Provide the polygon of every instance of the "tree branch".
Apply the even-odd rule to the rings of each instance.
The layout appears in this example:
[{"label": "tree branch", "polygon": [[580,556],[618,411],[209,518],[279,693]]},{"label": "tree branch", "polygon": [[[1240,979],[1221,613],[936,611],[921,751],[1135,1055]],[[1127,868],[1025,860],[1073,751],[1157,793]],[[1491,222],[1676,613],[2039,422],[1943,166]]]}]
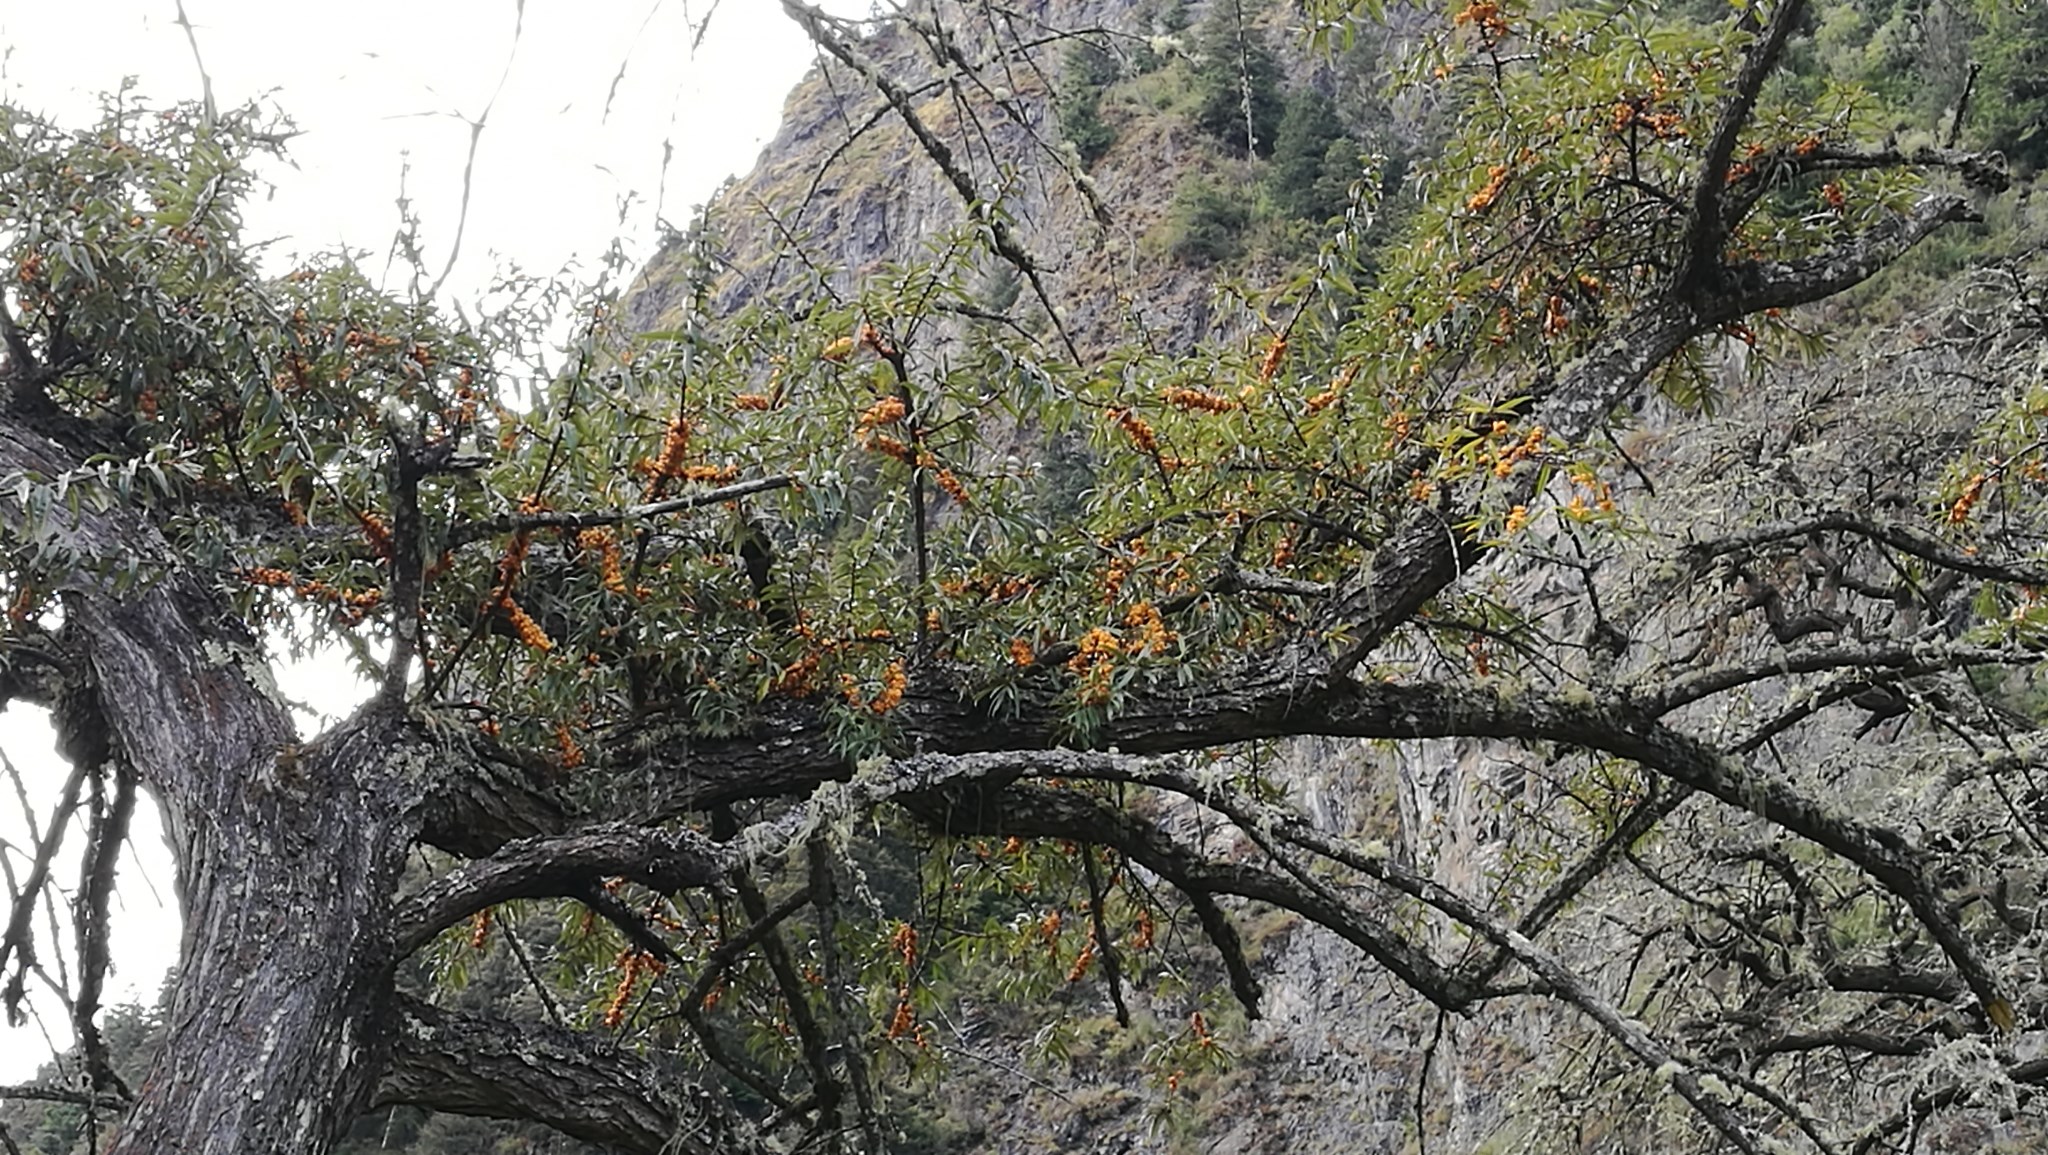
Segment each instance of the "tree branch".
[{"label": "tree branch", "polygon": [[951,148],[925,125],[908,94],[872,61],[831,28],[832,18],[799,0],[782,0],[782,7],[814,43],[866,79],[903,121],[928,158],[938,167],[959,196],[965,211],[985,230],[994,252],[1026,278],[1061,338],[1069,356],[1078,364],[1081,358],[1034,261],[1005,219],[993,211],[965,171],[954,160]]},{"label": "tree branch", "polygon": [[730,857],[702,835],[624,824],[610,824],[569,834],[531,838],[509,843],[489,858],[465,865],[434,881],[399,906],[393,918],[393,946],[401,958],[421,948],[440,931],[492,905],[515,899],[575,895],[595,879],[624,876],[662,893],[718,885],[731,865]]},{"label": "tree branch", "polygon": [[770,1149],[720,1096],[628,1052],[601,1043],[586,1034],[447,1011],[410,997],[399,996],[400,1021],[390,1068],[375,1096],[376,1105],[408,1104],[451,1113],[540,1122],[570,1136],[638,1155],[757,1153],[767,1155]]},{"label": "tree branch", "polygon": [[1769,523],[1703,542],[1688,543],[1680,549],[1682,557],[1696,569],[1715,558],[1746,553],[1763,546],[1826,532],[1846,533],[1880,543],[1944,569],[1984,580],[2023,585],[2048,585],[2048,569],[2035,568],[2023,562],[2005,562],[1961,551],[1936,537],[1909,526],[1881,521],[1850,510],[1837,510],[1797,519]]},{"label": "tree branch", "polygon": [[1775,69],[1790,36],[1804,13],[1806,0],[1780,0],[1770,22],[1749,49],[1714,128],[1692,188],[1684,254],[1673,278],[1674,288],[1686,293],[1712,286],[1712,279],[1720,270],[1720,249],[1726,232],[1720,204],[1741,132],[1747,127],[1763,84]]},{"label": "tree branch", "polygon": [[98,775],[110,767],[105,764],[95,770],[95,803],[81,866],[81,884],[72,906],[78,946],[79,987],[72,1011],[74,1031],[88,1076],[94,1089],[112,1087],[124,1100],[132,1094],[114,1070],[96,1022],[105,975],[109,964],[109,911],[120,849],[127,837],[136,797],[136,776],[126,763],[117,759],[111,761],[116,788],[110,805],[99,806]]}]

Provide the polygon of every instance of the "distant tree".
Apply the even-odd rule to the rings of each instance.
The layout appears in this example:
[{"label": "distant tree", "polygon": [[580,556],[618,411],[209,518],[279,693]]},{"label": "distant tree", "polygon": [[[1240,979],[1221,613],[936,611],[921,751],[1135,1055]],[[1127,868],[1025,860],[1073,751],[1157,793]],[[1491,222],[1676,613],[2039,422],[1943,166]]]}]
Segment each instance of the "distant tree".
[{"label": "distant tree", "polygon": [[[1241,923],[1273,909],[1354,947],[1401,997],[1438,1017],[1554,1011],[1542,1096],[1516,1143],[1576,1152],[1599,1120],[1640,1150],[1887,1151],[1942,1121],[2021,1129],[2042,1120],[2044,739],[2019,690],[2048,633],[2048,441],[2036,331],[1930,327],[2003,352],[1992,376],[1940,362],[1929,401],[1976,400],[1980,380],[2017,383],[1937,434],[1865,408],[1847,461],[1814,459],[1822,409],[1784,400],[1742,437],[1675,410],[1667,461],[1624,452],[1626,415],[1650,394],[1701,397],[1717,349],[1798,347],[1802,307],[1861,286],[2006,182],[1995,157],[1855,143],[1846,108],[1776,98],[1768,86],[1805,7],[1790,0],[1701,26],[1601,8],[1467,4],[1428,26],[1415,72],[1458,116],[1373,284],[1352,283],[1358,230],[1333,228],[1313,270],[1243,311],[1262,331],[1174,349],[1138,326],[1112,350],[1083,349],[1014,219],[929,114],[959,112],[869,53],[911,40],[784,0],[798,26],[892,115],[961,206],[960,228],[849,290],[717,316],[698,292],[657,332],[636,331],[615,290],[521,285],[466,315],[375,285],[342,256],[266,275],[239,216],[280,128],[259,115],[117,104],[85,131],[1,112],[0,700],[49,710],[68,766],[65,804],[10,861],[0,958],[10,1010],[41,966],[46,909],[74,912],[65,996],[81,1046],[63,1078],[4,1094],[121,1120],[108,1151],[321,1155],[381,1106],[527,1120],[634,1153],[884,1150],[968,1133],[896,1120],[889,1082],[940,1077],[939,999],[965,986],[1041,1018],[1077,1007],[1130,1025],[1140,995],[1181,1025],[1156,1042],[1162,1096],[1225,1061],[1213,1014],[1265,1005]],[[1300,735],[1352,739],[1373,759],[1460,749],[1457,791],[1499,788],[1504,841],[1483,870],[1439,876],[1429,816],[1398,836],[1310,817],[1271,766],[1269,742]],[[139,790],[165,810],[186,928],[158,1055],[144,1079],[122,1077],[100,1009],[114,862]],[[329,643],[374,687],[355,715],[301,741],[267,667],[265,639]],[[980,7],[911,7],[882,20],[977,31],[993,70],[1061,40]],[[1251,151],[1278,129],[1277,79],[1240,13],[1224,36],[1252,93]],[[971,287],[989,261],[1017,271],[1020,311],[993,314]],[[1688,468],[1709,490],[1638,518],[1627,504]],[[461,981],[489,966],[518,993],[462,1006]],[[1017,445],[1020,429],[1070,457],[1054,478]],[[2008,268],[1996,317],[2038,319]],[[1895,747],[1862,740],[1865,720],[1919,727]],[[51,865],[70,831],[85,863],[61,888]],[[1349,28],[1368,8],[1322,2],[1316,28]]]},{"label": "distant tree", "polygon": [[1076,150],[1084,166],[1093,165],[1114,141],[1116,132],[1102,120],[1100,108],[1104,89],[1117,79],[1118,67],[1115,57],[1099,45],[1083,42],[1069,49],[1065,61],[1066,67],[1056,109],[1063,136]]},{"label": "distant tree", "polygon": [[1265,179],[1275,205],[1283,214],[1319,223],[1342,213],[1347,205],[1350,182],[1362,176],[1359,145],[1348,136],[1330,99],[1312,89],[1304,89],[1288,97],[1276,134],[1271,163]]},{"label": "distant tree", "polygon": [[1965,110],[1971,128],[1989,147],[2001,150],[2030,172],[2048,165],[2048,11],[2040,5],[2019,5],[1983,0],[1976,9],[1984,31],[1972,43],[1973,54],[1981,65],[1971,106]]},{"label": "distant tree", "polygon": [[1174,258],[1186,264],[1204,266],[1227,262],[1241,256],[1245,250],[1245,234],[1252,221],[1252,209],[1244,188],[1232,188],[1198,174],[1183,181],[1175,193],[1166,222],[1167,249]]},{"label": "distant tree", "polygon": [[1197,40],[1195,121],[1204,132],[1246,156],[1266,157],[1273,151],[1284,108],[1283,77],[1278,60],[1259,28],[1251,22],[1251,6],[1238,0],[1225,0],[1214,5],[1201,26]]}]

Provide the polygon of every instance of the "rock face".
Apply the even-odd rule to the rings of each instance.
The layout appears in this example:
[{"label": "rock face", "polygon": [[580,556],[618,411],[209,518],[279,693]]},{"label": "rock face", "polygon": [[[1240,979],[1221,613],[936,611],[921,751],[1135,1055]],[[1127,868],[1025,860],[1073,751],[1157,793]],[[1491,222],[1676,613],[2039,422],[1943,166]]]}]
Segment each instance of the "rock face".
[{"label": "rock face", "polygon": [[[974,293],[1056,350],[1064,337],[1082,359],[1133,333],[1170,352],[1242,325],[1216,306],[1218,272],[1174,257],[1170,237],[1176,188],[1235,169],[1184,115],[1190,96],[1172,68],[1145,72],[1139,61],[1186,50],[1192,34],[1161,5],[1131,0],[1046,0],[1014,6],[992,27],[978,6],[948,0],[851,42],[854,50],[895,82],[924,126],[948,146],[953,173],[944,172],[857,68],[827,60],[790,95],[781,130],[756,165],[711,205],[702,237],[673,242],[651,265],[629,307],[644,327],[669,327],[693,299],[715,316],[762,304],[797,313],[856,300],[869,282],[996,214],[1008,224],[1037,273],[1050,310],[1016,268],[982,257]],[[1496,999],[1472,1017],[1443,1016],[1331,933],[1272,912],[1245,912],[1243,929],[1264,981],[1263,1018],[1218,1028],[1233,1063],[1168,1081],[1136,1060],[1180,1028],[1174,1001],[1133,991],[1136,1026],[1120,1032],[1092,994],[1064,1004],[1075,1028],[1052,1047],[1011,1011],[962,1004],[948,1017],[947,1080],[903,1099],[906,1150],[1288,1152],[1514,1151],[1536,1132],[1577,1118],[1575,1138],[1546,1135],[1542,1146],[1626,1150],[1633,1122],[1608,1102],[1583,1119],[1558,1069],[1601,1059],[1558,1052],[1563,1015],[1545,1005]],[[1753,500],[1759,472],[1730,473],[1730,459],[1767,462],[1791,445],[1766,446],[1787,394],[1813,399],[1794,470],[1840,471],[1881,443],[1904,493],[1938,467],[1940,445],[1920,432],[1967,430],[1997,398],[1914,399],[1904,365],[1923,352],[1909,331],[1848,358],[1732,391],[1719,418],[1672,441],[1662,403],[1649,404],[1629,445],[1642,485],[1625,494],[1649,523],[1671,524]],[[1517,885],[1504,849],[1513,823],[1554,801],[1561,789],[1529,755],[1470,741],[1418,744],[1395,753],[1367,742],[1295,742],[1272,755],[1298,806],[1325,830],[1383,842],[1451,888],[1474,896]],[[1062,136],[1057,95],[1072,79],[1058,29],[1095,29],[1125,69],[1101,108],[1116,137],[1087,167]],[[1573,572],[1507,560],[1467,580],[1515,587],[1520,605],[1571,602]],[[1584,918],[1556,936],[1591,970],[1612,966],[1596,919]],[[1294,83],[1343,89],[1329,64],[1290,57]],[[1281,263],[1258,251],[1229,270],[1252,281],[1278,274]],[[1422,131],[1413,117],[1383,122],[1383,140],[1414,141]],[[1673,634],[1698,625],[1674,608],[1661,628]],[[1446,929],[1435,946],[1454,959],[1464,942]],[[1891,352],[1902,358],[1881,375],[1865,369]],[[1178,976],[1221,988],[1219,973]],[[954,177],[980,198],[969,206]],[[942,323],[923,339],[947,341]]]},{"label": "rock face", "polygon": [[[979,288],[989,294],[1052,344],[1058,336],[1045,314],[1048,300],[1079,349],[1094,351],[1137,329],[1168,350],[1184,347],[1211,328],[1213,280],[1170,257],[1164,230],[1175,192],[1187,181],[1231,170],[1231,162],[1192,124],[1186,63],[1202,8],[1137,0],[1041,0],[1016,7],[993,25],[978,5],[947,2],[912,5],[908,22],[886,22],[848,45],[898,85],[913,114],[949,151],[954,170],[977,198],[973,211],[1000,215],[1040,274],[1045,301],[1004,262],[984,258]],[[763,300],[799,310],[821,300],[850,300],[867,278],[968,226],[971,209],[960,191],[859,71],[828,57],[788,97],[780,130],[753,170],[727,187],[710,207],[704,225],[718,267],[710,277],[708,309],[719,316]],[[1097,46],[1124,76],[1105,93],[1099,115],[1115,135],[1102,155],[1087,165],[1062,133],[1057,94],[1083,82],[1068,76],[1068,54],[1081,43]],[[690,245],[680,237],[654,258],[633,301],[635,319],[652,327],[681,307],[691,282]],[[1340,86],[1334,66],[1289,54],[1298,85]],[[1253,33],[1279,46],[1291,33],[1273,19]],[[1413,137],[1416,125],[1386,122],[1386,134]],[[1279,271],[1270,263],[1237,270],[1255,276]]]}]

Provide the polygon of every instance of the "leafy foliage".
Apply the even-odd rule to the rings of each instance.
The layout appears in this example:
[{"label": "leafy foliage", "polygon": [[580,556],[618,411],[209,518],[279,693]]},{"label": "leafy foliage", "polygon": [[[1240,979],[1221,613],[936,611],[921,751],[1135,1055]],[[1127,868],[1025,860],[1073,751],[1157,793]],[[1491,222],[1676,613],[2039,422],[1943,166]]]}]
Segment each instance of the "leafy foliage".
[{"label": "leafy foliage", "polygon": [[[708,1086],[727,1115],[810,1144],[947,1146],[973,1130],[889,1107],[890,1094],[949,1074],[948,1006],[1035,1007],[1056,1020],[1028,1045],[1045,1062],[1071,1060],[1108,999],[1165,1107],[1228,1066],[1260,991],[1238,923],[1250,905],[1335,933],[1446,1012],[1537,992],[1584,1022],[1559,1076],[1612,1120],[1672,1088],[1620,1141],[1669,1149],[1854,1138],[1877,1100],[1920,1112],[1969,1104],[1944,1068],[2011,1096],[2045,1073],[2000,1048],[2040,1025],[2036,928],[2009,888],[1955,888],[2038,844],[2038,799],[1997,792],[2039,759],[2026,723],[1957,686],[1967,670],[2034,663],[2045,445],[2039,390],[1866,438],[1902,493],[1785,446],[1848,423],[1839,396],[1816,396],[1770,452],[1703,434],[1716,460],[1638,461],[1622,411],[1648,385],[1697,415],[1742,401],[1721,366],[1805,352],[1797,307],[1853,288],[1968,204],[1925,174],[2001,175],[1980,157],[1861,146],[1885,121],[1873,96],[1838,80],[1764,83],[1796,16],[1550,8],[1475,0],[1429,24],[1408,80],[1456,123],[1388,221],[1330,102],[1307,91],[1282,101],[1279,65],[1241,5],[1212,4],[1195,73],[1199,127],[1267,168],[1272,207],[1324,229],[1300,274],[1271,289],[1221,288],[1217,339],[1173,348],[1144,334],[1083,354],[1017,231],[842,22],[792,6],[821,47],[878,90],[966,203],[961,223],[840,288],[814,265],[725,312],[714,235],[682,241],[683,299],[653,332],[633,326],[619,287],[506,282],[482,309],[446,314],[420,290],[385,292],[343,258],[268,272],[236,225],[278,127],[254,114],[114,107],[85,134],[11,111],[0,139],[0,256],[13,271],[2,496],[23,515],[0,524],[11,645],[57,645],[128,592],[170,589],[214,618],[345,648],[381,690],[356,726],[399,725],[409,747],[320,781],[364,793],[363,822],[402,811],[429,867],[374,944],[417,943],[440,988],[533,999],[507,1026],[577,1027],[669,1082]],[[1497,855],[1451,884],[1431,872],[1436,846],[1391,804],[1340,831],[1296,813],[1269,738],[1315,733],[1382,739],[1458,738],[1504,750]],[[1254,182],[1184,180],[1168,219],[1182,261],[1229,262],[1255,219]],[[1852,704],[1882,721],[1928,713],[1925,791],[1854,778],[1861,741],[1825,728]],[[1059,116],[1082,158],[1116,163],[1088,143],[1110,65],[1079,48]],[[578,839],[650,839],[618,867],[547,859]],[[365,729],[320,751],[284,751],[233,789],[347,752]],[[1855,1025],[1838,1047],[1764,1036],[1790,1019]],[[2006,366],[2040,366],[2023,331],[1995,329]],[[1310,14],[1335,39],[1367,8],[1327,2]],[[1714,497],[1678,510],[1649,501],[1672,478]],[[1869,817],[1815,801],[1821,786],[1868,804]],[[1778,752],[1795,730],[1814,743],[1806,764]],[[1989,310],[1961,308],[1955,324],[1990,333]],[[1523,565],[1533,597],[1490,559]]]}]

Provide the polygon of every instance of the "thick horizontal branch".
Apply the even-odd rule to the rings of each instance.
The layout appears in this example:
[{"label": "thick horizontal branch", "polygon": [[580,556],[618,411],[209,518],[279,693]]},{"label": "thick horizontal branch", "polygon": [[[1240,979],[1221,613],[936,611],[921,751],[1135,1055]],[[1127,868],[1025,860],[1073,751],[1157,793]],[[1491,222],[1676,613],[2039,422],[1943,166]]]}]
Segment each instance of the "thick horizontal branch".
[{"label": "thick horizontal branch", "polygon": [[[1292,911],[1346,939],[1421,995],[1446,1009],[1459,1010],[1470,1002],[1470,992],[1442,966],[1375,917],[1296,880],[1244,863],[1216,861],[1178,842],[1158,826],[1080,792],[1019,784],[999,789],[954,789],[902,800],[911,813],[937,830],[957,836],[980,835],[1070,840],[1115,848],[1189,896],[1234,895]],[[1089,763],[1099,778],[1110,756],[1098,756]],[[1217,944],[1228,951],[1234,933]],[[1256,992],[1239,990],[1242,1001]]]},{"label": "thick horizontal branch", "polygon": [[401,957],[420,948],[441,930],[485,908],[508,900],[578,894],[597,878],[624,877],[664,893],[714,885],[724,878],[732,856],[703,836],[690,832],[623,824],[610,824],[573,833],[524,839],[506,845],[490,857],[467,864],[434,881],[399,907],[394,919],[394,944]]},{"label": "thick horizontal branch", "polygon": [[1747,261],[1725,267],[1723,290],[1702,299],[1701,315],[1717,324],[1773,308],[1789,308],[1820,301],[1854,287],[1893,263],[1909,249],[1946,224],[1973,219],[1968,199],[1952,193],[1932,193],[1922,198],[1911,210],[1888,218],[1842,242],[1807,257],[1774,261]]},{"label": "thick horizontal branch", "polygon": [[766,1153],[770,1150],[719,1094],[688,1082],[638,1056],[586,1034],[447,1011],[401,995],[401,1018],[390,1069],[376,1093],[376,1105],[408,1104],[450,1113],[539,1122],[573,1137],[636,1155]]},{"label": "thick horizontal branch", "polygon": [[513,840],[561,832],[572,826],[571,808],[561,795],[559,775],[542,764],[526,765],[491,745],[468,724],[437,725],[432,721],[413,730],[417,740],[395,750],[399,759],[437,768],[419,814],[421,842],[472,859],[487,855]]},{"label": "thick horizontal branch", "polygon": [[2005,159],[2001,153],[1926,146],[1909,149],[1895,147],[1861,148],[1823,146],[1802,156],[1795,154],[1789,160],[1795,173],[1911,168],[1953,171],[1969,186],[2000,193],[2010,186],[2011,178]]},{"label": "thick horizontal branch", "polygon": [[50,1102],[92,1107],[98,1110],[117,1114],[128,1107],[128,1100],[115,1094],[87,1091],[79,1088],[34,1083],[28,1084],[0,1085],[0,1103],[12,1101],[31,1102]]},{"label": "thick horizontal branch", "polygon": [[[1897,832],[1836,811],[1626,703],[1500,693],[1491,687],[1367,682],[1331,676],[1317,651],[1295,647],[1196,679],[1191,686],[1136,690],[1091,738],[1091,745],[1138,754],[1188,751],[1275,737],[1311,735],[1393,739],[1464,737],[1560,743],[1625,758],[1839,853],[1913,908],[1989,1011],[1996,1013],[1997,987],[1945,907],[1920,852]],[[683,724],[652,725],[624,735],[613,749],[615,819],[649,823],[744,797],[806,797],[827,780],[852,778],[853,768],[834,740],[826,711],[808,702],[773,701],[746,735],[712,739],[690,735]],[[893,716],[901,746],[934,754],[1056,750],[1074,745],[1073,735],[1051,694],[1028,699],[1002,714],[990,711],[959,683],[932,672],[918,678]]]}]

